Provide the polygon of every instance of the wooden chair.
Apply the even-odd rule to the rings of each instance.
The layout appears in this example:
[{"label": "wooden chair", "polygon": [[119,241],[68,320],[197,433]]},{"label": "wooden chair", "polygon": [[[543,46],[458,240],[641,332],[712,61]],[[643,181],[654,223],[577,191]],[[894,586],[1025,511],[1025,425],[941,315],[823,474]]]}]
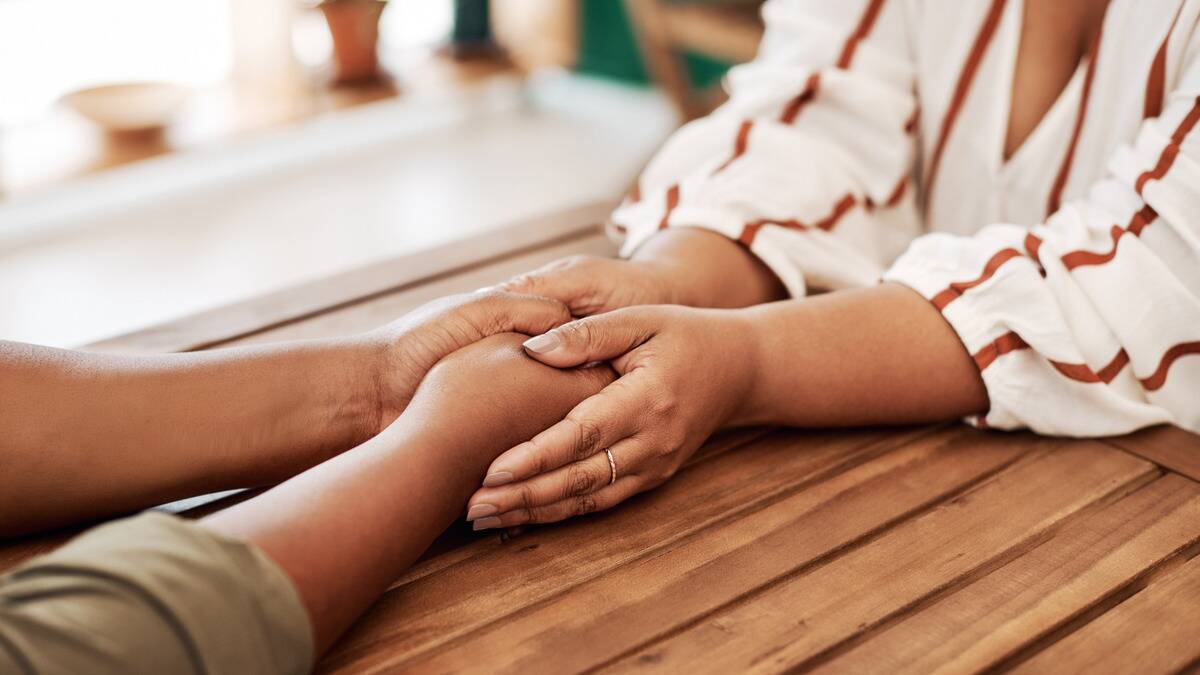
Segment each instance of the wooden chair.
[{"label": "wooden chair", "polygon": [[683,2],[664,0],[624,0],[625,4],[648,74],[668,95],[685,121],[704,115],[725,100],[719,86],[697,89],[690,79],[682,55],[690,52],[733,63],[743,62],[753,58],[764,31],[759,13],[762,0],[716,0]]}]

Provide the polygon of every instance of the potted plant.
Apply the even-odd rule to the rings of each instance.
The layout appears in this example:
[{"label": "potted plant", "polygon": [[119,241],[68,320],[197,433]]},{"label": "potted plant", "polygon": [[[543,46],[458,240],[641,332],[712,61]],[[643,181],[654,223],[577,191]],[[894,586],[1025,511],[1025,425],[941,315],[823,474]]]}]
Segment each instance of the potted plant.
[{"label": "potted plant", "polygon": [[322,12],[329,27],[332,39],[334,62],[333,81],[338,84],[352,84],[373,82],[380,79],[381,73],[377,52],[379,33],[379,21],[388,0],[318,0],[317,5]]}]

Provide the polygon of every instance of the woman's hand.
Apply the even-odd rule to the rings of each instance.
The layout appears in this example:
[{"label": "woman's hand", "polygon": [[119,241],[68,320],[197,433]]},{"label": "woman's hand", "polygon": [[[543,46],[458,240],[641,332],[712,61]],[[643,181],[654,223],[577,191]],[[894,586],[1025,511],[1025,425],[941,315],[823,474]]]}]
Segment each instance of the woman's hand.
[{"label": "woman's hand", "polygon": [[509,281],[501,289],[550,297],[567,305],[574,316],[588,316],[635,305],[676,304],[697,307],[746,307],[783,298],[786,292],[781,282],[766,266],[740,244],[712,231],[687,227],[664,229],[642,244],[628,261],[588,256],[569,257]]},{"label": "woman's hand", "polygon": [[490,289],[473,293],[451,296],[427,303],[394,322],[365,335],[364,339],[376,355],[373,381],[380,410],[376,431],[383,429],[403,411],[427,372],[445,356],[491,335],[508,332],[536,335],[569,321],[572,317],[563,303],[544,297]]},{"label": "woman's hand", "polygon": [[648,306],[623,309],[573,322],[524,342],[527,354],[544,363],[563,368],[609,360],[620,377],[597,394],[579,404],[562,421],[528,441],[509,450],[492,462],[483,486],[469,501],[468,519],[479,529],[551,522],[610,507],[632,495],[664,483],[720,426],[743,421],[743,408],[754,377],[756,359],[750,325],[743,312],[735,310],[705,310],[671,306]]},{"label": "woman's hand", "polygon": [[680,303],[669,265],[647,261],[636,261],[581,255],[577,255],[558,260],[531,272],[520,275],[498,286],[503,290],[552,298],[566,305],[574,316],[588,316],[635,305]]}]

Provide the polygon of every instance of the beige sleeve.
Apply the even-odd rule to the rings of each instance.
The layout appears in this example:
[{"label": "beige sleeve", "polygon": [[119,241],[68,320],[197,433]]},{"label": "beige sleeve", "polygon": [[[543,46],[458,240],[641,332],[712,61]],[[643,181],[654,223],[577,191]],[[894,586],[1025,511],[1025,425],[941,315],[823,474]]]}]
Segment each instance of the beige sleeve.
[{"label": "beige sleeve", "polygon": [[314,647],[308,617],[291,582],[278,567],[250,545],[221,536],[184,519],[160,513],[149,513],[94,528],[52,554],[40,557],[0,578],[0,673],[306,673],[312,668]]}]

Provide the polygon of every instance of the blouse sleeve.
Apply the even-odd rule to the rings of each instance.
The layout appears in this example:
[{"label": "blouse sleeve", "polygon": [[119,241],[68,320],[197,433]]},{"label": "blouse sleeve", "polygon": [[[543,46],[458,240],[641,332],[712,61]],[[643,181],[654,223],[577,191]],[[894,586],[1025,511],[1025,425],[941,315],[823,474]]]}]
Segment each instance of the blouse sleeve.
[{"label": "blouse sleeve", "polygon": [[908,285],[928,298],[952,325],[979,367],[990,398],[990,411],[972,422],[1007,429],[1027,427],[1041,433],[1075,436],[1111,435],[1166,421],[1200,432],[1200,131],[1194,130],[1200,117],[1200,42],[1193,36],[1177,88],[1171,92],[1160,115],[1143,122],[1133,142],[1121,148],[1109,162],[1107,174],[1080,199],[1064,205],[1043,223],[1030,229],[1006,224],[991,225],[970,238],[931,233],[915,241],[884,277]]},{"label": "blouse sleeve", "polygon": [[622,253],[627,256],[659,229],[684,226],[710,229],[744,244],[775,272],[793,296],[803,296],[808,286],[829,289],[875,284],[889,262],[918,232],[907,185],[915,154],[912,130],[915,125],[914,71],[907,31],[906,3],[877,0],[769,0],[762,10],[767,30],[756,59],[729,72],[730,101],[709,116],[686,125],[674,134],[645,170],[632,194],[613,215],[613,226],[626,235]]}]

